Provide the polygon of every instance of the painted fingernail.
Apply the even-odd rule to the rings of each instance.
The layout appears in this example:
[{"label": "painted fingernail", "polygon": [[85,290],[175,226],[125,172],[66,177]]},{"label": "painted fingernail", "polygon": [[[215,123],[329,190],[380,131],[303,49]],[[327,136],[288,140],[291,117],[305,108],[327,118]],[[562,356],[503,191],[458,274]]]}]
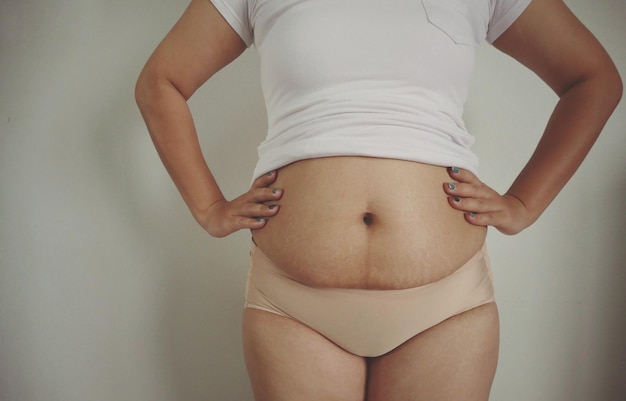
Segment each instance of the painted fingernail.
[{"label": "painted fingernail", "polygon": [[453,198],[454,202],[458,203],[460,202],[460,198],[456,196]]},{"label": "painted fingernail", "polygon": [[272,210],[276,208],[277,206],[277,204],[271,204],[273,205],[269,205],[268,208],[270,210]]},{"label": "painted fingernail", "polygon": [[275,188],[272,190],[272,194],[277,194],[282,190],[279,188]]},{"label": "painted fingernail", "polygon": [[255,220],[258,222],[264,222],[265,220],[265,218],[261,217],[259,217]]},{"label": "painted fingernail", "polygon": [[453,167],[450,168],[451,170],[454,174],[458,174],[459,173],[459,169],[458,168],[453,166]]},{"label": "painted fingernail", "polygon": [[272,176],[273,175],[275,171],[271,171],[266,174],[268,176]]},{"label": "painted fingernail", "polygon": [[474,218],[476,216],[474,212],[469,212],[469,216],[470,218]]},{"label": "painted fingernail", "polygon": [[447,185],[450,191],[451,190],[455,190],[456,188],[455,184],[453,183],[448,183]]}]

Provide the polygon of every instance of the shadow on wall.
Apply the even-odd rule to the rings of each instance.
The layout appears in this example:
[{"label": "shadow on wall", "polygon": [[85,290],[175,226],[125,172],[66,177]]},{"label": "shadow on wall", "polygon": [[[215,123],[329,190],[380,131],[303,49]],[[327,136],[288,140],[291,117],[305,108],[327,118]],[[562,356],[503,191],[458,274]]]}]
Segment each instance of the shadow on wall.
[{"label": "shadow on wall", "polygon": [[[159,160],[137,108],[132,100],[132,86],[135,76],[123,81],[110,102],[112,109],[104,112],[94,124],[99,130],[93,153],[98,157],[99,168],[103,173],[101,185],[113,196],[114,208],[119,212],[127,230],[132,233],[132,241],[157,264],[149,268],[158,278],[157,300],[151,313],[155,321],[145,320],[146,326],[140,329],[158,331],[154,347],[158,374],[166,382],[159,385],[167,387],[171,401],[182,401],[206,399],[252,399],[241,351],[240,322],[248,260],[247,250],[249,235],[242,232],[225,239],[211,239],[194,221]],[[258,88],[257,75],[242,70],[242,66],[251,64],[238,60],[221,72],[190,100],[205,155],[227,198],[237,195],[247,189],[256,158],[256,143],[265,129],[265,114],[260,93],[251,96],[251,88]],[[228,120],[229,132],[222,132],[217,121]],[[225,88],[225,82],[239,82],[241,86]],[[252,51],[242,58],[257,57]],[[248,99],[250,104],[241,104],[242,99]]]},{"label": "shadow on wall", "polygon": [[[606,245],[606,250],[609,255],[613,255],[612,262],[608,267],[603,288],[606,292],[605,308],[600,312],[605,324],[597,328],[596,332],[600,338],[609,337],[605,350],[609,366],[605,367],[607,374],[607,395],[606,400],[622,400],[626,392],[626,341],[626,314],[623,310],[626,306],[626,243],[624,239],[626,235],[626,187],[626,178],[621,184],[612,186],[616,193],[604,198],[615,202],[618,206],[611,209],[621,211],[617,216],[609,216],[609,225],[612,229],[612,242]],[[626,177],[626,166],[621,160],[623,172],[619,177]]]},{"label": "shadow on wall", "polygon": [[[626,315],[623,310],[626,305],[626,243],[624,239],[626,232],[626,180],[626,166],[620,157],[609,157],[618,153],[607,148],[615,146],[614,139],[623,144],[619,130],[610,128],[606,138],[601,137],[588,162],[592,164],[599,151],[607,157],[600,159],[601,171],[584,168],[579,173],[585,186],[578,191],[578,201],[581,205],[579,213],[572,218],[579,222],[576,228],[585,231],[584,241],[574,245],[578,248],[572,251],[579,255],[577,268],[566,271],[563,280],[581,282],[576,298],[582,301],[570,306],[575,309],[575,331],[572,335],[572,359],[566,368],[568,381],[562,384],[572,389],[572,399],[583,401],[588,399],[609,400],[623,400],[626,393]],[[619,108],[615,117],[619,118]]]}]

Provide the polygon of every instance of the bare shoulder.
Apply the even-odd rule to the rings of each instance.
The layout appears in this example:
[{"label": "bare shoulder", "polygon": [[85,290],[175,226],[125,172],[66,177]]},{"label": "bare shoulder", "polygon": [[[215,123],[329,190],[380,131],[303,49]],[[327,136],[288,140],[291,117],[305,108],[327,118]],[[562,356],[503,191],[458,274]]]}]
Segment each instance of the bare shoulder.
[{"label": "bare shoulder", "polygon": [[245,43],[209,0],[192,0],[188,7],[174,26],[157,47],[144,68],[142,75],[164,79],[174,85],[185,98],[189,98],[206,80],[241,54],[246,48]]},{"label": "bare shoulder", "polygon": [[561,94],[575,82],[595,74],[608,74],[619,84],[620,80],[615,66],[604,48],[594,36],[566,5],[562,0],[533,0],[527,8],[513,24],[494,43],[495,47],[516,59],[532,70],[548,84],[557,94]]}]

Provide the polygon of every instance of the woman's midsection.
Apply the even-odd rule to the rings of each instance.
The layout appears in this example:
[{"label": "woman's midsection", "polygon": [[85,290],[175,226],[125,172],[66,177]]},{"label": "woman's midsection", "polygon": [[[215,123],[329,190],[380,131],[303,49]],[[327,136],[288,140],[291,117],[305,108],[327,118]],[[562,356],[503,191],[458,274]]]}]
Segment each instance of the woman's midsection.
[{"label": "woman's midsection", "polygon": [[416,287],[445,277],[460,267],[478,251],[484,242],[487,229],[466,223],[462,212],[451,208],[442,187],[450,178],[445,168],[407,161],[361,157],[334,157],[303,160],[280,169],[274,186],[284,190],[278,214],[269,220],[265,227],[253,232],[254,242],[277,266],[295,279],[311,286],[384,289]]}]

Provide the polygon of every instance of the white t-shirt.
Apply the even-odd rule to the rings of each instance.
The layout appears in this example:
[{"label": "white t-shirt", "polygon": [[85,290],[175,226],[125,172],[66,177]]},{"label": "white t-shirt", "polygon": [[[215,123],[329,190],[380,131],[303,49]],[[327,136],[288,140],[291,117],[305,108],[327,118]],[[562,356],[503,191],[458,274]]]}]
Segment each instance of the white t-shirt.
[{"label": "white t-shirt", "polygon": [[456,166],[477,172],[478,159],[471,149],[474,139],[466,129],[462,119],[477,47],[485,39],[491,43],[514,22],[532,0],[210,0],[248,46],[255,45],[260,58],[262,87],[268,115],[268,134],[258,148],[259,159],[253,177],[299,160],[319,157],[352,155],[408,160],[443,166]]}]

